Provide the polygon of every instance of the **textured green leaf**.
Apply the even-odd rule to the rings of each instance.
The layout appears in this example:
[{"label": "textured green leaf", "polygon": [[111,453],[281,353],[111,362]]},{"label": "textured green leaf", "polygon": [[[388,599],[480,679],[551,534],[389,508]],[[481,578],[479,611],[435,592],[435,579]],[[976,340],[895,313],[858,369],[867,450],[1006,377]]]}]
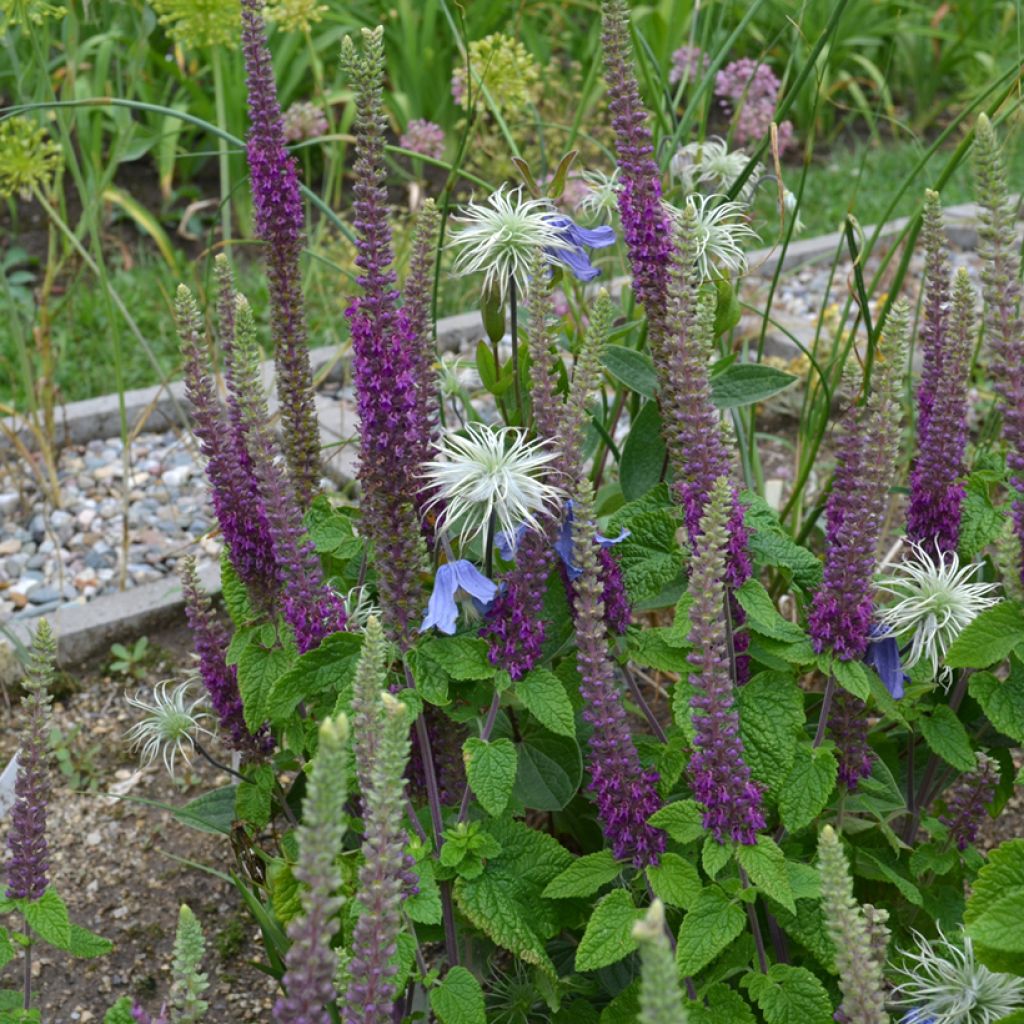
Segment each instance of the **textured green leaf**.
[{"label": "textured green leaf", "polygon": [[517,767],[517,754],[515,745],[508,738],[486,741],[472,736],[463,743],[463,758],[470,787],[480,803],[488,813],[494,816],[500,815],[506,807],[515,783]]},{"label": "textured green leaf", "polygon": [[704,1000],[686,1003],[687,1024],[755,1024],[755,1017],[752,1010],[739,992],[725,984],[716,984],[709,987],[704,996]]},{"label": "textured green leaf", "polygon": [[408,664],[414,680],[416,691],[425,701],[438,706],[449,704],[448,692],[450,677],[443,667],[435,660],[426,656],[418,649],[414,649],[408,653]]},{"label": "textured green leaf", "polygon": [[272,909],[275,917],[283,927],[302,912],[300,884],[293,874],[291,864],[281,859],[273,859],[267,867],[267,881]]},{"label": "textured green leaf", "polygon": [[798,738],[802,734],[804,723],[803,695],[791,675],[773,672],[762,672],[737,690],[740,730],[746,758],[754,779],[765,784],[770,790],[775,790],[783,784],[792,770]]},{"label": "textured green leaf", "polygon": [[241,654],[238,664],[238,684],[243,703],[245,723],[250,730],[256,730],[268,717],[269,698],[275,684],[295,663],[297,654],[293,647],[276,647],[268,649],[259,643],[251,643]]},{"label": "textured green leaf", "polygon": [[795,542],[779,521],[776,513],[762,497],[751,491],[743,491],[740,498],[747,507],[745,520],[749,530],[749,548],[758,566],[770,566],[787,569],[795,583],[807,592],[815,590],[822,584],[822,562],[809,550]]},{"label": "textured green leaf", "polygon": [[109,940],[98,935],[83,927],[72,923],[70,927],[70,939],[68,949],[72,956],[79,958],[92,958],[105,955],[113,949],[113,943]]},{"label": "textured green leaf", "polygon": [[696,866],[690,861],[673,852],[663,853],[657,866],[647,868],[647,877],[655,895],[667,905],[686,909],[692,906],[702,889],[702,884]]},{"label": "textured green leaf", "polygon": [[437,925],[442,923],[442,907],[439,888],[435,879],[433,861],[425,859],[417,862],[413,869],[418,879],[418,892],[413,896],[407,896],[403,902],[403,911],[416,923]]},{"label": "textured green leaf", "polygon": [[762,401],[784,390],[796,381],[796,377],[774,367],[755,363],[734,363],[722,372],[711,377],[712,402],[720,409],[733,409]]},{"label": "textured green leaf", "polygon": [[757,843],[753,846],[738,844],[735,851],[736,859],[756,887],[794,914],[796,909],[794,897],[787,870],[785,857],[782,851],[770,837],[762,834],[757,836]]},{"label": "textured green leaf", "polygon": [[292,714],[299,703],[326,694],[332,707],[341,695],[348,701],[351,697],[351,689],[362,646],[362,633],[345,633],[329,635],[317,648],[299,656],[291,667],[273,682],[266,700],[266,717],[274,724],[284,723]]},{"label": "textured green leaf", "polygon": [[673,840],[681,844],[685,844],[704,837],[703,814],[698,804],[692,800],[680,800],[664,806],[649,819],[651,824],[666,831]]},{"label": "textured green leaf", "polygon": [[678,935],[677,946],[677,967],[683,976],[694,976],[732,943],[746,926],[746,915],[740,907],[730,901],[723,890],[717,886],[711,886],[701,892],[684,918]]},{"label": "textured green leaf", "polygon": [[582,779],[582,760],[578,745],[572,738],[555,735],[535,727],[522,729],[522,741],[516,745],[519,754],[514,796],[527,807],[548,811],[560,811],[573,799]]},{"label": "textured green leaf", "polygon": [[918,726],[929,748],[937,755],[958,771],[965,772],[973,770],[977,764],[977,759],[966,731],[955,713],[947,704],[939,704],[927,710],[917,720]]},{"label": "textured green leaf", "polygon": [[741,983],[748,991],[763,1013],[767,1024],[831,1024],[833,1009],[827,992],[817,977],[805,968],[775,963],[769,969],[767,974],[751,973],[745,976]]},{"label": "textured green leaf", "polygon": [[616,878],[622,872],[622,866],[615,860],[610,851],[605,850],[578,858],[546,886],[543,893],[544,898],[569,898],[589,896],[606,884]]},{"label": "textured green leaf", "polygon": [[305,517],[305,522],[310,538],[319,554],[332,555],[337,559],[348,560],[359,554],[365,543],[355,534],[351,517],[333,506],[327,495],[317,495]]},{"label": "textured green leaf", "polygon": [[7,928],[0,927],[0,970],[14,958],[15,952],[14,948],[8,936]]},{"label": "textured green leaf", "polygon": [[992,725],[1000,732],[1012,738],[1019,744],[1024,744],[1024,670],[1016,658],[1011,661],[1011,671],[1004,681],[989,673],[977,673],[971,677],[969,685],[970,694],[978,701]]},{"label": "textured green leaf", "polygon": [[632,424],[623,448],[619,468],[621,488],[628,502],[641,498],[650,491],[660,482],[665,465],[666,449],[662,434],[662,422],[657,403],[648,400]]},{"label": "textured green leaf", "polygon": [[657,389],[657,375],[651,358],[646,354],[624,346],[613,344],[606,344],[602,352],[602,360],[605,367],[618,381],[633,391],[648,399],[653,398]]},{"label": "textured green leaf", "polygon": [[71,941],[71,926],[66,905],[54,888],[48,887],[38,900],[20,900],[16,901],[23,913],[27,924],[45,941],[58,949],[69,950]]},{"label": "textured green leaf", "polygon": [[894,885],[905,899],[919,907],[923,906],[923,898],[919,888],[903,875],[893,866],[885,862],[882,855],[877,856],[865,850],[859,849],[854,864],[855,873],[863,877],[884,880]]},{"label": "textured green leaf", "polygon": [[431,991],[430,996],[431,1009],[442,1024],[486,1024],[485,1008],[483,991],[477,978],[465,967],[455,966],[449,969],[441,985]]},{"label": "textured green leaf", "polygon": [[684,640],[680,642],[678,634],[674,627],[630,626],[627,635],[627,654],[630,661],[639,666],[648,667],[667,672],[683,672],[688,670],[687,655],[690,646]]},{"label": "textured green leaf", "polygon": [[958,551],[964,563],[974,562],[979,554],[998,537],[1006,520],[1006,513],[992,505],[987,493],[987,485],[982,481],[969,479],[967,483],[966,494],[961,507],[961,519],[959,535]]},{"label": "textured green leaf", "polygon": [[631,895],[625,889],[615,889],[600,900],[592,913],[576,953],[575,966],[577,971],[595,970],[617,962],[635,950],[639,944],[633,935],[633,926],[643,915],[643,911],[636,908]]},{"label": "textured green leaf", "polygon": [[968,899],[964,918],[967,934],[978,943],[1003,953],[1024,954],[1024,929],[1021,924],[1024,919],[1024,839],[1012,839],[1002,844],[990,853],[988,861],[979,872]]},{"label": "textured green leaf", "polygon": [[174,811],[174,816],[184,823],[197,830],[214,834],[226,835],[230,833],[235,815],[236,785],[227,785],[204,793]]},{"label": "textured green leaf", "polygon": [[819,899],[797,899],[797,914],[791,914],[783,908],[773,906],[773,913],[785,933],[806,948],[820,965],[829,972],[833,972],[835,951],[830,939]]},{"label": "textured green leaf", "polygon": [[132,1013],[134,1001],[130,996],[122,996],[107,1012],[103,1019],[103,1024],[134,1024],[135,1018]]},{"label": "textured green leaf", "polygon": [[426,657],[434,661],[453,679],[460,681],[490,679],[496,674],[496,669],[488,657],[488,642],[477,636],[458,635],[449,637],[433,637],[425,641],[418,649]]},{"label": "textured green leaf", "polygon": [[534,669],[522,679],[515,683],[515,694],[531,714],[550,732],[575,739],[576,731],[573,709],[567,693],[560,679],[547,669]]},{"label": "textured green leaf", "polygon": [[275,780],[275,774],[272,766],[263,764],[248,772],[248,781],[240,782],[236,789],[235,815],[238,820],[250,823],[261,830],[270,820],[273,788]]},{"label": "textured green leaf", "polygon": [[732,858],[733,854],[733,842],[720,843],[711,835],[706,834],[701,855],[701,864],[706,874],[713,879],[722,871]]},{"label": "textured green leaf", "polygon": [[831,750],[822,747],[812,748],[807,744],[800,744],[796,749],[792,769],[779,790],[778,807],[782,822],[789,832],[796,832],[808,825],[820,814],[827,804],[836,784],[837,774],[836,760]]},{"label": "textured green leaf", "polygon": [[944,660],[946,667],[986,668],[1003,660],[1016,646],[1024,641],[1024,612],[1018,603],[1010,601],[1004,601],[983,611],[963,630],[951,646]]},{"label": "textured green leaf", "polygon": [[770,638],[785,642],[798,642],[806,639],[806,635],[800,627],[786,619],[779,613],[770,595],[761,583],[751,577],[734,594],[746,614],[749,627]]},{"label": "textured green leaf", "polygon": [[247,589],[235,572],[225,547],[222,553],[220,561],[221,591],[225,606],[232,621],[237,627],[249,622],[255,617],[249,598]]},{"label": "textured green leaf", "polygon": [[861,661],[844,661],[833,657],[830,663],[830,670],[839,686],[859,699],[866,702],[870,699],[871,691],[867,670]]}]

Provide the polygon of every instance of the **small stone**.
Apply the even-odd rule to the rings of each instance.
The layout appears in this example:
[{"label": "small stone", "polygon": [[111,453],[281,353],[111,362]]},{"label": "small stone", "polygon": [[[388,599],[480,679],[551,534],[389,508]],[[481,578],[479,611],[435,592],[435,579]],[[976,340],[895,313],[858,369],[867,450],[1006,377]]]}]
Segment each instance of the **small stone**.
[{"label": "small stone", "polygon": [[35,587],[30,591],[28,596],[31,603],[35,605],[49,604],[60,600],[62,595],[61,591],[55,586],[43,584]]},{"label": "small stone", "polygon": [[98,513],[95,508],[84,508],[77,514],[77,521],[82,530],[87,530],[92,524],[97,517]]},{"label": "small stone", "polygon": [[0,516],[6,516],[11,514],[17,509],[19,502],[19,495],[14,492],[5,492],[0,494]]},{"label": "small stone", "polygon": [[22,542],[15,538],[11,538],[0,543],[0,555],[6,556],[16,554],[21,551],[22,546]]},{"label": "small stone", "polygon": [[180,487],[190,478],[192,469],[190,465],[183,465],[169,469],[165,471],[162,478],[164,483],[168,486],[173,487]]},{"label": "small stone", "polygon": [[16,609],[24,608],[28,603],[28,597],[19,591],[9,590],[6,594],[8,602]]},{"label": "small stone", "polygon": [[97,830],[93,830],[86,835],[85,840],[86,845],[91,846],[98,846],[102,841],[102,834]]}]

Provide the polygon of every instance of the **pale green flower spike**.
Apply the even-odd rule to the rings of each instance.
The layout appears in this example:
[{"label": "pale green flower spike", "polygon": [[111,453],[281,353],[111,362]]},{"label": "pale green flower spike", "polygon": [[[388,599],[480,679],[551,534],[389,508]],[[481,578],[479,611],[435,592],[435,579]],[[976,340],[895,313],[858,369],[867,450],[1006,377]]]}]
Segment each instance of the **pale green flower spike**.
[{"label": "pale green flower spike", "polygon": [[153,6],[159,16],[160,23],[164,25],[169,36],[187,49],[221,46],[236,49],[241,29],[241,0],[153,0]]},{"label": "pale green flower spike", "polygon": [[205,942],[201,926],[189,906],[184,903],[180,909],[174,946],[173,981],[170,992],[171,1001],[177,1012],[175,1019],[178,1024],[200,1024],[208,1007],[208,1003],[199,997],[209,986],[206,974],[199,970],[205,950]]},{"label": "pale green flower spike", "polygon": [[860,906],[854,899],[852,880],[847,859],[839,839],[831,826],[825,826],[820,833],[818,847],[823,911],[827,930],[836,952],[836,968],[843,997],[840,1009],[848,1024],[889,1024],[889,1018],[885,1011],[884,981],[882,972],[888,935],[885,911]]},{"label": "pale green flower spike", "polygon": [[264,7],[267,20],[274,22],[284,31],[309,32],[311,25],[320,22],[329,8],[315,0],[272,0]]},{"label": "pale green flower spike", "polygon": [[633,926],[633,935],[640,943],[641,970],[640,1007],[638,1024],[687,1024],[688,1016],[684,1007],[674,958],[665,930],[664,908],[660,899],[655,899],[643,919]]},{"label": "pale green flower spike", "polygon": [[49,138],[45,130],[24,117],[16,116],[0,122],[0,199],[10,198],[16,193],[23,199],[30,198],[34,188],[44,192],[49,191],[54,176],[62,164],[62,155],[59,145]]},{"label": "pale green flower spike", "polygon": [[[522,43],[508,35],[494,33],[484,38],[471,42],[468,47],[469,63],[472,75],[471,90],[473,96],[478,99],[481,83],[487,91],[493,104],[500,110],[507,112],[522,112],[534,100],[540,78],[540,69]],[[466,95],[466,66],[455,69],[452,81],[452,92],[457,102],[462,103]]]},{"label": "pale green flower spike", "polygon": [[43,0],[0,0],[0,33],[8,31],[11,27],[19,25],[27,30],[32,26],[39,27],[48,19],[61,19],[67,14],[67,8],[62,5],[55,5]]}]

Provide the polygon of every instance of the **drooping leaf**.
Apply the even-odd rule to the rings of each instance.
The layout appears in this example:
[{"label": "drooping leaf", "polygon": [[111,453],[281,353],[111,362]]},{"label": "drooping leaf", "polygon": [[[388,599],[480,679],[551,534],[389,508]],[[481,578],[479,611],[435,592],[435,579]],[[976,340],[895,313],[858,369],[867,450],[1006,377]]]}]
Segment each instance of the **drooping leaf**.
[{"label": "drooping leaf", "polygon": [[546,899],[584,897],[591,895],[603,886],[617,877],[622,872],[622,866],[615,860],[610,851],[605,850],[578,858],[545,887],[543,894]]},{"label": "drooping leaf", "polygon": [[461,966],[453,966],[448,971],[441,984],[430,992],[430,1005],[434,1013],[442,1024],[486,1024],[486,1017],[483,991],[477,978],[468,970]]},{"label": "drooping leaf", "polygon": [[931,750],[959,772],[971,771],[976,767],[977,759],[966,730],[955,713],[947,704],[938,704],[924,712],[916,721],[928,746]]},{"label": "drooping leaf", "polygon": [[949,649],[944,660],[946,667],[986,668],[1004,659],[1015,647],[1024,642],[1024,610],[1014,601],[1003,601],[981,612],[959,635]]},{"label": "drooping leaf", "polygon": [[746,926],[746,916],[743,910],[731,900],[719,886],[713,885],[701,891],[683,920],[677,939],[677,967],[683,976],[694,976],[732,943]]},{"label": "drooping leaf", "polygon": [[470,787],[480,803],[490,815],[499,816],[508,804],[516,778],[517,766],[517,750],[511,740],[503,738],[487,741],[471,736],[463,743],[463,758]]},{"label": "drooping leaf", "polygon": [[782,851],[770,837],[762,834],[757,836],[756,845],[737,844],[735,855],[738,862],[755,886],[794,914],[796,910],[794,897],[787,870],[785,857]]},{"label": "drooping leaf", "polygon": [[831,1024],[833,1009],[827,992],[817,977],[805,968],[782,964],[773,964],[767,974],[751,973],[745,976],[741,983],[748,991],[763,1013],[767,1024]]},{"label": "drooping leaf", "polygon": [[812,748],[806,742],[796,748],[793,765],[779,791],[778,808],[783,823],[789,832],[796,832],[812,822],[824,809],[835,787],[837,776],[837,765],[835,757],[830,749],[821,747]]},{"label": "drooping leaf", "polygon": [[575,966],[577,971],[595,970],[617,962],[635,950],[639,944],[633,934],[633,925],[643,917],[643,911],[636,908],[631,895],[625,889],[615,889],[600,900],[592,913],[576,953]]}]

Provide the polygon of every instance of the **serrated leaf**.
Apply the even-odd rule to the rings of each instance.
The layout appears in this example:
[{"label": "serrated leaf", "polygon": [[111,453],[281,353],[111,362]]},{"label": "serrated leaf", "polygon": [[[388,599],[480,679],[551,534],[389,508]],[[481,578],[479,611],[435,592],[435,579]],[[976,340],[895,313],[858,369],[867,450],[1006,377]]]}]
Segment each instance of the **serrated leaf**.
[{"label": "serrated leaf", "polygon": [[918,726],[929,748],[936,754],[959,772],[973,771],[977,764],[977,759],[966,731],[954,711],[947,704],[939,704],[926,710],[917,720]]},{"label": "serrated leaf", "polygon": [[821,561],[806,548],[796,543],[779,522],[777,514],[761,496],[752,491],[743,491],[740,499],[747,508],[745,519],[749,532],[749,549],[758,564],[788,569],[794,582],[806,592],[814,591],[821,585],[823,570]]},{"label": "serrated leaf", "polygon": [[429,860],[420,860],[413,868],[418,880],[418,892],[413,896],[407,896],[403,902],[403,911],[416,923],[435,925],[442,923],[442,906],[439,887],[435,878],[433,862]]},{"label": "serrated leaf", "polygon": [[725,984],[716,984],[709,987],[702,1001],[686,1002],[687,1024],[755,1024],[755,1017],[750,1007],[739,992]]},{"label": "serrated leaf", "polygon": [[105,955],[113,949],[113,942],[77,924],[71,923],[70,928],[70,939],[67,951],[76,958],[92,958]]},{"label": "serrated leaf", "polygon": [[696,866],[676,853],[668,852],[662,854],[658,865],[646,868],[647,876],[651,887],[657,897],[670,906],[686,909],[692,906],[702,889],[702,884]]},{"label": "serrated leaf", "polygon": [[584,897],[591,895],[603,886],[617,877],[622,872],[622,866],[615,860],[610,851],[605,850],[578,858],[570,866],[549,882],[542,894],[546,899]]},{"label": "serrated leaf", "polygon": [[631,390],[649,399],[654,397],[657,389],[657,375],[651,357],[637,350],[614,344],[605,344],[602,353],[602,362],[611,375]]},{"label": "serrated leaf", "polygon": [[582,758],[577,743],[571,738],[552,734],[538,728],[524,729],[522,731],[522,741],[516,745],[518,752],[518,767],[514,789],[515,798],[528,807],[540,810],[555,811],[563,809],[574,798],[582,778]]},{"label": "serrated leaf", "polygon": [[576,735],[575,720],[571,702],[561,680],[552,672],[546,669],[534,669],[522,679],[515,683],[515,694],[540,724],[553,733],[575,739]]},{"label": "serrated leaf", "polygon": [[1024,669],[1015,658],[1011,663],[1011,671],[1004,681],[989,673],[977,673],[970,678],[969,692],[980,704],[990,722],[997,730],[1020,744],[1024,742]]},{"label": "serrated leaf", "polygon": [[254,616],[247,589],[237,575],[232,565],[226,547],[222,553],[220,560],[221,591],[227,611],[233,623],[238,627],[250,621]]},{"label": "serrated leaf", "polygon": [[107,1012],[103,1019],[103,1024],[135,1024],[136,1019],[132,1013],[134,1001],[130,996],[122,996]]},{"label": "serrated leaf", "polygon": [[732,858],[733,854],[733,843],[720,843],[711,835],[706,835],[701,854],[701,864],[706,874],[713,879],[722,871]]},{"label": "serrated leaf", "polygon": [[485,1006],[483,991],[477,978],[466,968],[459,966],[453,966],[448,971],[442,983],[430,992],[430,1005],[434,1013],[442,1024],[486,1024]]},{"label": "serrated leaf", "polygon": [[921,907],[924,901],[919,888],[902,875],[893,867],[885,862],[880,856],[876,856],[868,851],[859,848],[854,864],[855,873],[868,878],[881,879],[889,882],[897,888],[903,897],[916,906]]},{"label": "serrated leaf", "polygon": [[866,702],[870,699],[871,689],[867,669],[861,661],[844,661],[833,657],[830,666],[831,672],[839,686],[862,701]]},{"label": "serrated leaf", "polygon": [[756,363],[734,363],[722,372],[711,376],[711,395],[713,404],[720,409],[732,409],[760,402],[786,389],[796,381],[796,377],[774,367]]},{"label": "serrated leaf", "polygon": [[1006,520],[1006,513],[993,506],[987,494],[987,488],[984,482],[968,479],[966,493],[961,508],[961,520],[959,533],[958,552],[964,564],[974,562],[979,554],[998,537]]},{"label": "serrated leaf", "polygon": [[778,807],[782,822],[788,831],[796,832],[812,822],[824,809],[835,787],[837,776],[837,763],[832,751],[823,747],[813,748],[806,744],[801,744],[796,749],[792,768],[779,790]]},{"label": "serrated leaf", "polygon": [[635,907],[632,896],[626,890],[616,889],[602,898],[592,913],[576,953],[575,966],[577,971],[595,970],[617,962],[635,950],[639,944],[633,935],[633,925],[643,917],[643,911]]},{"label": "serrated leaf", "polygon": [[1004,659],[1016,646],[1024,641],[1024,612],[1018,603],[1011,601],[1003,601],[983,611],[960,633],[947,652],[944,663],[947,667],[986,668]]},{"label": "serrated leaf", "polygon": [[667,805],[658,810],[649,820],[650,824],[662,829],[675,841],[682,845],[704,837],[703,814],[698,804],[692,800],[680,800]]},{"label": "serrated leaf", "polygon": [[342,560],[347,560],[356,556],[362,548],[364,542],[355,535],[350,516],[333,507],[326,495],[318,495],[313,501],[305,517],[305,521],[309,536],[319,554],[328,554]]},{"label": "serrated leaf", "polygon": [[272,909],[277,920],[283,927],[302,912],[300,884],[293,874],[291,864],[281,859],[273,859],[268,866],[266,875]]},{"label": "serrated leaf", "polygon": [[298,657],[289,669],[273,681],[266,702],[266,716],[273,724],[282,724],[290,717],[299,703],[326,694],[333,706],[342,695],[347,702],[351,697],[351,688],[362,645],[362,633],[337,633],[326,637],[319,647]]},{"label": "serrated leaf", "polygon": [[296,659],[296,651],[292,648],[277,647],[269,649],[254,641],[245,648],[238,661],[238,684],[242,699],[246,726],[252,731],[257,730],[268,718],[268,701],[274,685],[292,666]]},{"label": "serrated leaf", "polygon": [[717,886],[711,886],[701,892],[684,918],[677,938],[677,967],[683,976],[694,976],[731,944],[746,926],[746,915],[740,907],[730,901],[723,890]]},{"label": "serrated leaf", "polygon": [[435,662],[450,678],[461,681],[480,680],[493,678],[497,670],[488,657],[488,643],[484,639],[474,636],[459,635],[448,637],[434,637],[425,641],[418,649],[423,656]]},{"label": "serrated leaf", "polygon": [[240,782],[236,788],[235,815],[238,820],[250,823],[260,830],[270,821],[273,788],[276,777],[272,765],[259,765],[248,773],[248,781]]},{"label": "serrated leaf", "polygon": [[69,950],[71,939],[71,926],[66,905],[54,888],[48,887],[38,900],[19,900],[15,901],[23,913],[28,926],[45,941],[54,947],[64,950]]},{"label": "serrated leaf", "polygon": [[1003,953],[1024,954],[1024,929],[1020,926],[1024,918],[1024,839],[1013,839],[1003,843],[989,854],[988,862],[980,870],[974,882],[966,907],[964,919],[967,934],[977,943]]},{"label": "serrated leaf", "polygon": [[792,769],[797,743],[804,726],[803,695],[791,675],[764,671],[753,678],[736,692],[740,721],[740,733],[743,741],[745,757],[754,779],[765,784],[771,790],[776,790],[786,779]]},{"label": "serrated leaf", "polygon": [[9,938],[8,933],[6,928],[0,927],[0,970],[14,958],[15,952],[14,947]]},{"label": "serrated leaf", "polygon": [[786,866],[786,860],[782,851],[770,837],[765,835],[758,835],[756,845],[737,844],[735,852],[736,859],[757,888],[780,904],[792,913],[796,912],[795,901]]},{"label": "serrated leaf", "polygon": [[806,635],[800,627],[786,619],[779,613],[770,595],[761,583],[752,578],[745,581],[743,585],[733,593],[746,614],[749,627],[770,638],[784,642],[791,643],[806,640]]},{"label": "serrated leaf", "polygon": [[781,964],[773,964],[766,974],[752,973],[745,976],[741,982],[763,1013],[767,1024],[831,1024],[833,1009],[827,992],[817,977],[805,968]]},{"label": "serrated leaf", "polygon": [[423,700],[437,706],[443,706],[449,703],[448,693],[450,678],[448,674],[438,662],[426,656],[418,649],[414,649],[408,653],[408,664],[413,676],[416,691]]},{"label": "serrated leaf", "polygon": [[685,641],[681,644],[675,627],[648,627],[631,626],[628,631],[626,641],[627,658],[636,665],[667,672],[683,672],[688,670],[687,655],[689,646]]},{"label": "serrated leaf", "polygon": [[505,738],[488,741],[472,737],[463,743],[463,759],[469,784],[481,805],[492,816],[499,816],[507,805],[515,783],[517,768],[517,751],[511,740]]}]

